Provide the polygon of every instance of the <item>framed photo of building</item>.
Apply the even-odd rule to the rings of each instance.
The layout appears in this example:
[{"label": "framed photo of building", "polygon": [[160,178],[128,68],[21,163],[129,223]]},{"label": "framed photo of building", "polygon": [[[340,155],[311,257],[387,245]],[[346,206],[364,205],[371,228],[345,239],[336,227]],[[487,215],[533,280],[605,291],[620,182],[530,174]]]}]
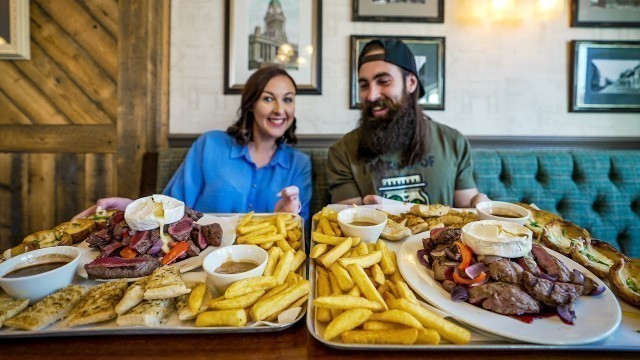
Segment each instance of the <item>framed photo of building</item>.
[{"label": "framed photo of building", "polygon": [[0,0],[0,60],[26,60],[30,59],[30,31],[29,0]]},{"label": "framed photo of building", "polygon": [[570,112],[640,112],[640,41],[580,41],[571,42],[571,67]]},{"label": "framed photo of building", "polygon": [[571,27],[640,27],[640,1],[636,0],[571,0]]},{"label": "framed photo of building", "polygon": [[321,10],[322,0],[226,0],[225,33],[225,77],[224,94],[239,94],[250,75],[261,67],[274,64],[284,67],[297,83],[298,94],[321,94],[321,27],[322,21]]},{"label": "framed photo of building", "polygon": [[444,0],[353,0],[353,6],[352,17],[353,21],[394,22],[413,22],[440,23],[444,23]]},{"label": "framed photo of building", "polygon": [[395,38],[402,40],[413,52],[418,72],[419,78],[425,90],[425,95],[417,101],[423,109],[438,110],[444,110],[445,99],[444,95],[445,75],[445,37],[386,36],[363,35],[352,35],[350,38],[350,51],[351,55],[350,70],[350,109],[360,109],[360,94],[358,80],[358,66],[357,62],[359,53],[368,42],[374,39]]}]

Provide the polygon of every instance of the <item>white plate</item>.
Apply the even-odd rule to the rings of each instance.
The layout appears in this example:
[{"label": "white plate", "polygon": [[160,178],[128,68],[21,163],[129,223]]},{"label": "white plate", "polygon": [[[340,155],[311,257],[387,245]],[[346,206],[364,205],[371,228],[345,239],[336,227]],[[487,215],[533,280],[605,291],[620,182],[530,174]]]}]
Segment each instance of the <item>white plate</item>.
[{"label": "white plate", "polygon": [[[198,256],[188,258],[175,263],[169,266],[178,267],[183,273],[199,267],[202,263],[207,254],[221,247],[225,247],[233,244],[236,238],[235,225],[237,218],[226,218],[218,217],[208,214],[203,214],[205,215],[196,222],[201,225],[206,225],[214,223],[219,223],[223,231],[220,247],[209,246],[202,251]],[[90,247],[86,241],[81,243],[77,246],[81,251],[81,257],[76,271],[78,275],[84,278],[89,278],[84,266],[95,259],[99,254],[99,250]],[[135,281],[140,278],[129,278],[128,281]],[[96,279],[96,281],[108,281],[111,279]]]},{"label": "white plate", "polygon": [[[505,337],[525,342],[550,345],[574,345],[590,343],[600,340],[608,336],[617,329],[621,321],[621,312],[620,307],[613,293],[608,288],[599,296],[582,296],[575,302],[574,307],[576,318],[573,325],[564,324],[557,316],[546,318],[535,319],[532,323],[528,324],[507,316],[501,315],[481,308],[465,302],[455,302],[450,299],[450,295],[443,288],[432,276],[432,271],[421,265],[417,258],[416,252],[423,248],[421,240],[425,235],[413,236],[406,240],[398,253],[398,265],[402,275],[413,290],[432,305],[449,314],[457,320],[484,331]],[[602,281],[586,269],[577,263],[556,252],[546,249],[550,254],[559,259],[571,270],[576,269],[595,280],[599,285],[605,285]]]}]

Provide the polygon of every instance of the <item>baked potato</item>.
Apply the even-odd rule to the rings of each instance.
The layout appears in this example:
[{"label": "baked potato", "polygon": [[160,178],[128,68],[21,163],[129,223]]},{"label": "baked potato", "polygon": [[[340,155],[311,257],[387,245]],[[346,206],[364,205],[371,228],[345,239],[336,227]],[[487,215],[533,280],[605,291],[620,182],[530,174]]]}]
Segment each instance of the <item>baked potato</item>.
[{"label": "baked potato", "polygon": [[42,248],[57,246],[72,245],[72,237],[67,233],[60,230],[43,230],[29,235],[23,239],[22,243],[13,248],[10,249],[10,257],[16,256],[26,252]]},{"label": "baked potato", "polygon": [[[524,225],[532,231],[534,235],[534,239],[539,240],[542,234],[545,227],[550,221],[555,220],[563,220],[561,217],[553,213],[544,210],[532,209],[526,208],[530,211],[531,215],[528,221]],[[516,203],[519,205],[521,203]]]},{"label": "baked potato", "polygon": [[610,269],[609,274],[609,281],[613,292],[630,304],[635,306],[640,307],[640,259],[635,258],[631,259],[623,257],[614,263]]},{"label": "baked potato", "polygon": [[63,231],[67,233],[71,236],[73,243],[77,243],[83,241],[91,234],[95,227],[95,221],[88,219],[78,219],[60,224],[53,229]]},{"label": "baked potato", "polygon": [[542,244],[551,249],[567,256],[571,257],[571,246],[583,246],[586,240],[591,237],[588,231],[568,221],[555,219],[547,223],[544,227],[541,239]]},{"label": "baked potato", "polygon": [[571,246],[571,258],[575,261],[579,263],[599,277],[603,279],[607,278],[611,267],[614,263],[625,256],[613,246],[606,242],[594,239],[586,239],[586,241],[582,243],[575,242],[573,246]]}]

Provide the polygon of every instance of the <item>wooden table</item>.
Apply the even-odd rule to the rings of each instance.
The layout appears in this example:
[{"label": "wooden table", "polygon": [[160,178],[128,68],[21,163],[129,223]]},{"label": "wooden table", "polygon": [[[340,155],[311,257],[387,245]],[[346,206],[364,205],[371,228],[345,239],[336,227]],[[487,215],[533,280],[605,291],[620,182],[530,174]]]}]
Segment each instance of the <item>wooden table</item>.
[{"label": "wooden table", "polygon": [[186,359],[190,360],[218,358],[229,360],[248,358],[265,359],[383,359],[423,358],[457,360],[487,359],[496,360],[542,359],[546,360],[559,359],[578,359],[582,360],[595,359],[638,359],[638,352],[556,351],[476,351],[432,351],[410,352],[368,351],[350,351],[334,350],[315,340],[308,332],[303,320],[290,328],[280,332],[258,334],[176,335],[100,336],[16,339],[0,339],[0,359],[93,359]]}]

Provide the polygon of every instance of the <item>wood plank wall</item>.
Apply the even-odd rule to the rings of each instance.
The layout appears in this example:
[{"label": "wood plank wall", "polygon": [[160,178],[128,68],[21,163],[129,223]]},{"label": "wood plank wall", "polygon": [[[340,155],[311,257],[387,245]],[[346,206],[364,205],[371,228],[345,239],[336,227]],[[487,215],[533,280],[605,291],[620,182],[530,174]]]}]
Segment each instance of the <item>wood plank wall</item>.
[{"label": "wood plank wall", "polygon": [[31,60],[18,61],[0,60],[0,250],[15,245],[25,236],[36,231],[50,228],[68,219],[100,198],[113,195],[138,197],[143,153],[166,144],[168,108],[168,53],[170,0],[30,0]]}]

